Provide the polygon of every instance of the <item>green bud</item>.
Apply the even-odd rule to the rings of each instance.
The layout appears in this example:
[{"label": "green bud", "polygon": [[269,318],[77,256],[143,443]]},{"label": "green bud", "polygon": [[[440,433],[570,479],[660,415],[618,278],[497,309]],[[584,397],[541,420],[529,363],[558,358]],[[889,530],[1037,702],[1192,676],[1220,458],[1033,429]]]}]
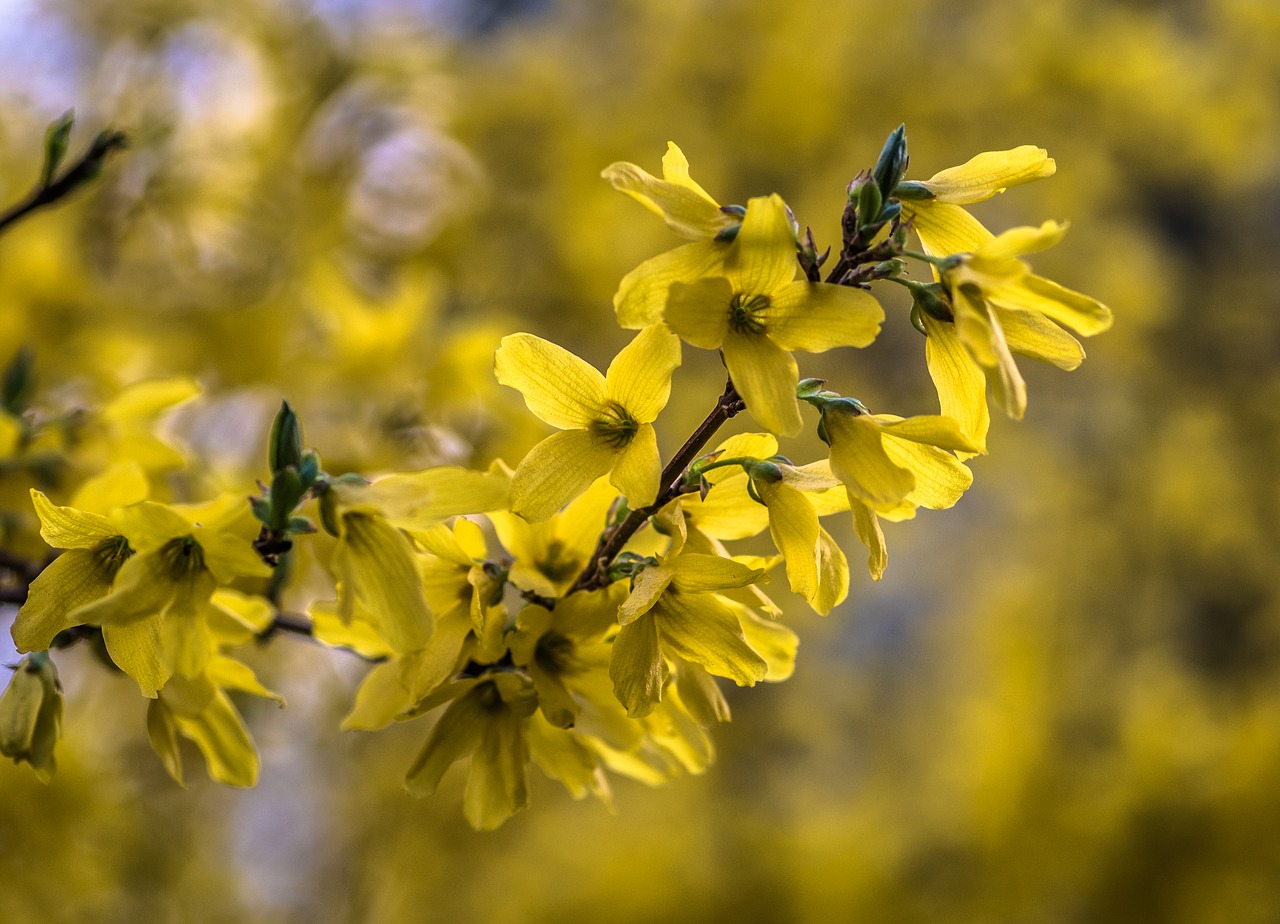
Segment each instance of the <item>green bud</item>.
[{"label": "green bud", "polygon": [[918,182],[912,181],[903,181],[898,184],[892,194],[895,199],[910,201],[921,201],[934,199],[935,195],[929,188]]},{"label": "green bud", "polygon": [[302,461],[302,439],[299,419],[286,400],[282,401],[282,405],[273,422],[270,436],[269,453],[270,470],[274,476],[284,469],[290,467],[296,470],[300,469]]},{"label": "green bud", "polygon": [[905,125],[900,125],[887,139],[873,172],[873,176],[883,199],[887,200],[901,181],[908,165],[908,155]]},{"label": "green bud", "polygon": [[17,763],[28,762],[41,782],[48,783],[56,770],[54,748],[60,733],[63,707],[61,689],[56,669],[47,652],[36,652],[24,658],[17,667],[8,687],[0,698],[0,754],[11,758]]},{"label": "green bud", "polygon": [[299,475],[305,488],[310,488],[314,484],[321,471],[319,454],[312,450],[303,450],[302,459],[299,469]]},{"label": "green bud", "polygon": [[272,518],[271,509],[271,505],[268,499],[263,497],[252,497],[249,499],[254,517],[260,522],[267,526],[271,525]]},{"label": "green bud", "polygon": [[337,499],[335,492],[328,489],[327,483],[319,496],[319,508],[322,526],[330,535],[339,536],[338,520]]},{"label": "green bud", "polygon": [[927,336],[927,330],[924,325],[919,304],[913,302],[910,313],[910,320],[913,327],[922,334]]},{"label": "green bud", "polygon": [[905,262],[899,259],[892,259],[881,262],[873,268],[873,276],[876,278],[897,278],[905,271],[906,267]]},{"label": "green bud", "polygon": [[69,109],[61,118],[50,124],[46,132],[44,147],[44,161],[41,173],[40,186],[45,189],[52,184],[56,173],[67,153],[70,135],[74,121],[74,112]]},{"label": "green bud", "polygon": [[815,378],[805,378],[798,383],[796,390],[796,397],[803,400],[816,395],[821,392],[826,380]]},{"label": "green bud", "polygon": [[20,416],[26,409],[35,391],[36,384],[33,351],[25,345],[19,348],[4,371],[0,389],[0,406],[15,416]]},{"label": "green bud", "polygon": [[877,224],[884,201],[880,190],[876,183],[869,181],[865,181],[858,186],[858,218],[860,226],[869,226]]},{"label": "green bud", "polygon": [[315,525],[309,518],[301,516],[291,517],[288,523],[288,532],[298,534],[309,534],[317,532]]}]

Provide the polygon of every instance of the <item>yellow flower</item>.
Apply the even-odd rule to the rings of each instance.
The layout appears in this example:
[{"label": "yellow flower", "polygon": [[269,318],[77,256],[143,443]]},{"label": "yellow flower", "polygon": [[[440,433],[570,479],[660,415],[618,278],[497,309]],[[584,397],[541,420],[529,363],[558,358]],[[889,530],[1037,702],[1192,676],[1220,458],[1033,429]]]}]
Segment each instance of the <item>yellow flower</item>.
[{"label": "yellow flower", "polygon": [[742,217],[731,209],[725,210],[690,176],[687,158],[674,142],[668,142],[668,149],[663,158],[663,179],[659,180],[635,164],[620,161],[610,165],[601,174],[613,187],[634,199],[665,220],[671,229],[682,236],[694,240],[713,238],[740,222]]},{"label": "yellow flower", "polygon": [[568,351],[530,334],[505,336],[494,360],[498,381],[522,392],[529,410],[542,420],[563,430],[535,446],[520,464],[511,483],[511,510],[531,522],[546,520],[605,473],[634,509],[654,502],[660,489],[661,462],[652,423],[668,400],[672,373],[680,362],[679,340],[660,324],[645,328],[614,359],[605,375]]},{"label": "yellow flower", "polygon": [[194,743],[203,754],[210,778],[228,785],[250,787],[256,784],[259,765],[256,749],[239,713],[225,691],[231,689],[274,700],[283,708],[285,700],[261,685],[247,665],[217,654],[199,675],[189,677],[175,675],[148,707],[147,724],[151,745],[174,780],[183,783],[183,766],[176,736],[181,735]]},{"label": "yellow flower", "polygon": [[980,202],[1003,192],[1006,188],[1053,176],[1057,165],[1044,149],[1028,144],[1010,150],[981,153],[962,165],[942,170],[926,181],[907,181],[899,184],[894,195],[901,199],[903,219],[909,219],[926,252],[936,256],[943,256],[970,251],[991,237],[990,233],[961,206]]},{"label": "yellow flower", "polygon": [[618,322],[623,328],[638,329],[660,321],[669,286],[674,282],[692,282],[705,275],[720,272],[729,242],[743,218],[741,206],[720,207],[690,176],[688,162],[678,147],[669,141],[667,154],[663,158],[663,179],[659,180],[634,164],[614,163],[601,173],[612,185],[662,217],[675,232],[696,242],[679,247],[646,261],[622,279],[613,299]]},{"label": "yellow flower", "polygon": [[175,674],[193,678],[203,672],[216,646],[209,620],[219,618],[210,599],[216,587],[242,577],[267,577],[271,573],[241,536],[193,524],[169,506],[146,502],[117,510],[110,519],[137,552],[120,566],[110,594],[76,609],[69,617],[73,624],[101,625],[110,658],[137,682],[143,694],[153,698]]},{"label": "yellow flower", "polygon": [[855,532],[870,552],[868,564],[873,579],[880,580],[888,560],[878,519],[880,515],[892,520],[910,519],[918,506],[940,510],[954,505],[972,482],[972,473],[947,450],[975,453],[979,448],[950,417],[921,416],[905,419],[890,415],[872,415],[861,411],[850,399],[838,399],[822,403],[822,432],[831,449],[830,472],[844,485],[853,514]]},{"label": "yellow flower", "polygon": [[[1039,227],[1012,228],[942,267],[942,280],[950,296],[956,337],[990,384],[994,398],[1011,418],[1022,418],[1026,405],[1025,385],[1012,357],[1013,352],[1049,362],[1067,371],[1076,368],[1085,356],[1080,344],[1060,324],[1088,337],[1106,330],[1113,323],[1110,309],[1095,300],[1031,273],[1019,256],[1055,245],[1065,233],[1066,226],[1048,220]],[[954,388],[964,387],[959,377],[952,384]]]},{"label": "yellow flower", "polygon": [[769,668],[765,660],[747,644],[737,613],[716,595],[716,591],[747,586],[763,576],[763,572],[719,556],[696,553],[670,555],[666,561],[641,571],[635,578],[631,594],[619,609],[620,630],[614,641],[610,667],[615,693],[631,717],[647,716],[661,700],[669,674],[668,657],[696,663],[710,673],[734,680],[739,686],[749,686],[765,678]]},{"label": "yellow flower", "polygon": [[49,783],[56,770],[54,747],[61,732],[62,702],[61,688],[55,666],[45,651],[26,656],[16,667],[11,680],[0,699],[0,754],[13,759],[15,763],[28,762],[42,783]]},{"label": "yellow flower", "polygon": [[52,547],[66,550],[49,564],[30,585],[28,596],[12,626],[12,636],[19,651],[29,652],[47,649],[57,633],[80,623],[72,615],[74,610],[107,595],[122,565],[135,552],[117,526],[105,517],[70,507],[55,506],[41,491],[31,489],[32,501],[41,522],[41,537]]},{"label": "yellow flower", "polygon": [[437,701],[425,705],[428,709],[452,699],[433,729],[405,781],[410,794],[421,797],[433,795],[445,771],[457,760],[470,756],[471,764],[464,795],[464,816],[476,830],[494,830],[527,804],[529,747],[527,732],[530,718],[537,708],[537,695],[529,678],[514,672],[498,672],[481,677],[458,680],[446,687]]},{"label": "yellow flower", "polygon": [[794,280],[797,268],[795,236],[785,203],[775,195],[751,199],[741,228],[724,260],[724,275],[706,277],[689,284],[671,283],[665,314],[666,322],[681,338],[700,348],[721,349],[729,374],[755,419],[772,432],[793,437],[802,427],[795,391],[799,370],[789,351],[821,352],[837,346],[868,346],[875,338],[885,314],[879,304],[869,293],[855,288]]}]

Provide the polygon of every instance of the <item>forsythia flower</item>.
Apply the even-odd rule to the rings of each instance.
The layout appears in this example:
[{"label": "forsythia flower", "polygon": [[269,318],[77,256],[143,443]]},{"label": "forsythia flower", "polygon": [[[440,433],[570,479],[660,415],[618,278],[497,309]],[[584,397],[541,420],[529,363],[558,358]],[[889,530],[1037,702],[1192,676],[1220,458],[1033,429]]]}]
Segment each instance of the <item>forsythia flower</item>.
[{"label": "forsythia flower", "polygon": [[894,520],[911,518],[917,505],[939,510],[954,505],[973,480],[968,469],[946,450],[976,453],[979,447],[949,417],[921,416],[905,419],[859,412],[847,399],[827,402],[822,405],[822,431],[831,449],[830,470],[844,486],[853,512],[855,531],[870,553],[868,564],[873,578],[879,580],[888,561],[878,515]]},{"label": "forsythia flower", "polygon": [[17,763],[28,762],[41,782],[48,783],[56,771],[54,748],[61,731],[62,703],[61,688],[55,666],[45,651],[24,657],[16,667],[11,680],[0,699],[0,754],[11,758]]},{"label": "forsythia flower", "polygon": [[992,235],[961,206],[986,200],[1013,186],[1052,176],[1056,170],[1056,164],[1045,149],[1027,144],[1010,150],[981,153],[962,165],[942,170],[926,181],[907,181],[899,184],[895,192],[902,202],[902,214],[920,238],[926,252],[937,257],[969,251]]},{"label": "forsythia flower", "polygon": [[666,322],[677,335],[695,346],[721,350],[731,378],[755,419],[772,432],[789,436],[799,434],[802,424],[795,392],[799,370],[789,351],[822,352],[837,346],[867,347],[875,338],[885,315],[873,296],[856,288],[794,280],[797,268],[795,233],[784,202],[776,195],[751,199],[741,228],[724,259],[724,275],[705,277],[690,284],[672,283],[665,313]]},{"label": "forsythia flower", "polygon": [[743,211],[740,206],[721,207],[690,177],[687,159],[674,143],[669,142],[663,161],[663,179],[659,180],[634,164],[620,162],[611,165],[601,173],[614,187],[661,216],[673,231],[696,242],[679,247],[646,261],[623,278],[613,300],[619,324],[625,328],[638,329],[660,321],[669,286],[674,282],[691,282],[705,275],[720,272],[729,243],[742,220]]},{"label": "forsythia flower", "polygon": [[259,765],[256,749],[239,713],[226,693],[227,688],[274,700],[283,708],[284,700],[261,685],[248,667],[228,657],[215,655],[202,673],[191,678],[175,674],[149,705],[147,720],[148,733],[153,748],[174,780],[183,783],[182,759],[176,738],[179,734],[196,744],[204,756],[210,777],[224,784],[247,787],[255,786]]},{"label": "forsythia flower", "polygon": [[564,349],[527,333],[505,336],[494,360],[498,381],[521,391],[530,410],[539,418],[563,430],[535,446],[517,468],[511,486],[511,511],[532,522],[544,521],[606,472],[634,509],[654,502],[660,489],[661,462],[652,423],[668,400],[672,373],[680,362],[679,340],[661,324],[649,326],[614,358],[605,375]]},{"label": "forsythia flower", "polygon": [[997,401],[1010,417],[1021,419],[1026,407],[1025,384],[1010,354],[1016,352],[1046,361],[1066,370],[1075,369],[1085,356],[1079,342],[1057,325],[1063,325],[1087,337],[1108,329],[1112,322],[1111,310],[1095,300],[1031,273],[1019,256],[1058,244],[1067,227],[1048,220],[1038,228],[1026,227],[1010,229],[942,268],[942,280],[950,295],[957,338],[983,372]]},{"label": "forsythia flower", "polygon": [[619,621],[622,627],[614,641],[610,669],[616,695],[631,717],[647,716],[662,699],[668,674],[667,656],[699,664],[710,673],[734,680],[739,685],[750,686],[766,677],[768,663],[746,643],[738,615],[715,592],[755,583],[764,572],[715,555],[689,553],[669,555],[666,561],[639,572],[631,594],[618,610]]}]

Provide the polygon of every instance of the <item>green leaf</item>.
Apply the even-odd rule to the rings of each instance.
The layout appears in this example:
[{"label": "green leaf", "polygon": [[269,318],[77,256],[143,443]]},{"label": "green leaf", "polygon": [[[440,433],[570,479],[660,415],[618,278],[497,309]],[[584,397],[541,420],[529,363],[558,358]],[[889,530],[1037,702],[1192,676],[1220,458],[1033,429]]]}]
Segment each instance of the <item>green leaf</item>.
[{"label": "green leaf", "polygon": [[54,177],[68,150],[70,134],[74,123],[74,112],[70,110],[51,124],[46,131],[44,149],[44,162],[41,173],[40,188],[47,188],[53,183]]}]

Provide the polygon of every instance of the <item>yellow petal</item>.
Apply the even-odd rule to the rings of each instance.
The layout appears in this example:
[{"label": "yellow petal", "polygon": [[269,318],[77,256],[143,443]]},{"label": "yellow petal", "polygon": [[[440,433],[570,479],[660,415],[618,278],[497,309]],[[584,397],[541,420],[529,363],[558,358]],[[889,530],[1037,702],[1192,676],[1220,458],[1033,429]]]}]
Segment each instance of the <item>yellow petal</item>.
[{"label": "yellow petal", "polygon": [[569,430],[553,435],[535,446],[518,466],[511,487],[511,510],[531,522],[546,520],[589,487],[593,481],[611,470],[618,454],[616,449],[598,442],[587,430]]},{"label": "yellow petal", "polygon": [[463,801],[464,816],[473,829],[480,831],[493,830],[502,825],[511,815],[527,806],[527,776],[528,750],[521,720],[508,712],[500,712],[489,718],[483,729],[481,740],[473,755]]},{"label": "yellow petal", "polygon": [[912,471],[915,478],[915,486],[903,499],[911,504],[933,509],[944,509],[953,506],[974,481],[970,470],[950,454],[927,444],[898,440],[886,435],[883,444],[886,453],[893,462]]},{"label": "yellow petal", "polygon": [[617,190],[629,196],[663,218],[672,230],[683,236],[695,239],[712,237],[735,222],[734,218],[721,210],[718,204],[690,177],[687,159],[674,143],[668,141],[668,149],[663,159],[663,179],[659,180],[638,166],[625,162],[613,163],[602,172],[602,176]]},{"label": "yellow petal", "polygon": [[351,710],[341,723],[340,728],[345,731],[353,730],[372,731],[387,727],[395,721],[396,717],[409,709],[417,701],[406,690],[400,681],[401,666],[398,662],[390,661],[376,665],[367,673],[357,689],[354,703]]},{"label": "yellow petal", "polygon": [[780,622],[762,619],[746,606],[736,608],[746,643],[766,661],[767,671],[763,679],[766,682],[780,682],[788,679],[793,675],[799,642],[797,634]]},{"label": "yellow petal", "polygon": [[987,292],[988,300],[1001,307],[1037,312],[1085,336],[1091,336],[1109,329],[1112,325],[1112,312],[1108,307],[1093,299],[1038,276],[1027,274],[1019,279],[1016,285],[994,289]]},{"label": "yellow petal", "polygon": [[746,642],[738,619],[734,611],[712,594],[666,594],[647,618],[657,618],[663,646],[679,657],[701,665],[710,673],[730,679],[740,686],[750,686],[763,679],[767,673],[767,663]]},{"label": "yellow petal", "polygon": [[116,508],[140,502],[146,499],[149,493],[149,482],[141,466],[135,461],[126,461],[112,465],[97,475],[83,481],[70,501],[70,507],[85,511],[105,514]]},{"label": "yellow petal", "polygon": [[884,319],[884,312],[878,301],[866,291],[849,287],[800,281],[789,284],[771,296],[770,306],[759,312],[756,317],[764,323],[770,339],[783,349],[821,352],[839,346],[866,347],[875,340]]},{"label": "yellow petal", "polygon": [[743,587],[757,582],[765,574],[762,570],[749,567],[735,560],[715,555],[696,553],[683,553],[668,561],[665,566],[672,572],[672,585],[679,591],[685,593],[702,593]]},{"label": "yellow petal", "polygon": [[622,627],[613,643],[609,672],[616,698],[626,709],[629,717],[638,718],[650,714],[662,698],[663,687],[668,675],[668,668],[660,650],[657,622],[653,613],[649,612]]},{"label": "yellow petal", "polygon": [[819,578],[817,564],[817,545],[820,528],[817,513],[802,492],[782,482],[758,484],[758,491],[768,508],[770,532],[775,545],[784,558],[791,590],[812,603],[819,591]]},{"label": "yellow petal", "polygon": [[282,708],[286,705],[282,696],[268,689],[260,683],[251,668],[241,662],[222,655],[215,655],[209,662],[206,674],[211,681],[219,687],[230,689],[273,700]]},{"label": "yellow petal", "polygon": [[604,377],[591,365],[561,347],[533,335],[520,333],[504,337],[495,356],[495,374],[500,383],[514,388],[521,392],[530,411],[545,422],[562,429],[586,427],[606,413],[608,398]]},{"label": "yellow petal", "polygon": [[415,797],[425,797],[433,794],[445,772],[453,763],[474,751],[480,744],[484,725],[488,719],[487,710],[475,690],[479,681],[473,681],[466,684],[464,693],[453,700],[436,723],[406,777],[406,788]]},{"label": "yellow petal", "polygon": [[681,362],[680,341],[664,324],[655,324],[644,329],[615,356],[606,373],[606,385],[610,399],[620,404],[636,420],[642,423],[651,423],[667,403],[670,391],[672,374]]},{"label": "yellow petal", "polygon": [[205,710],[195,717],[173,714],[173,720],[180,734],[193,741],[205,756],[209,776],[216,781],[232,786],[251,787],[256,784],[258,769],[258,758],[256,750],[239,714],[225,693],[219,690],[214,699]]},{"label": "yellow petal", "polygon": [[1056,162],[1047,155],[1047,150],[1031,145],[1024,145],[1010,150],[980,153],[962,165],[941,171],[922,184],[933,192],[937,202],[960,204],[975,203],[989,198],[1011,187],[1054,175]]},{"label": "yellow petal", "polygon": [[411,546],[403,533],[379,517],[358,513],[344,515],[345,534],[334,555],[334,568],[342,578],[341,599],[344,612],[358,599],[374,626],[395,652],[407,654],[424,646],[432,631],[433,621],[426,604]]},{"label": "yellow petal", "polygon": [[674,576],[673,569],[665,564],[654,567],[647,567],[635,577],[631,592],[619,608],[618,615],[620,624],[625,627],[649,611],[669,586]]},{"label": "yellow petal", "polygon": [[148,422],[161,412],[201,394],[202,388],[194,379],[180,377],[147,380],[130,385],[121,391],[102,408],[102,416],[109,423]]},{"label": "yellow petal", "polygon": [[926,253],[935,256],[946,256],[975,251],[994,238],[992,234],[975,218],[959,206],[941,203],[917,202],[903,203],[903,214],[910,218],[912,228],[919,238]]},{"label": "yellow petal", "polygon": [[101,598],[109,591],[119,565],[91,549],[70,549],[46,566],[30,585],[27,600],[22,606],[12,626],[12,637],[18,650],[23,653],[47,649],[57,633],[80,622],[71,615],[76,609]]},{"label": "yellow petal", "polygon": [[635,510],[655,502],[661,488],[660,481],[662,465],[652,424],[642,423],[627,446],[619,451],[613,464],[610,481],[627,499],[630,507]]},{"label": "yellow petal", "polygon": [[958,423],[951,417],[936,415],[922,415],[904,419],[889,415],[874,415],[885,437],[930,445],[949,450],[974,453],[983,451],[960,428]]},{"label": "yellow petal", "polygon": [[755,420],[771,432],[783,436],[796,436],[803,426],[795,390],[799,380],[798,368],[793,357],[764,336],[730,332],[723,346],[724,360],[731,378]]},{"label": "yellow petal", "polygon": [[149,740],[153,749],[169,774],[179,785],[183,785],[183,768],[181,752],[177,739],[177,729],[170,710],[158,697],[149,703],[146,720]]},{"label": "yellow petal", "polygon": [[768,510],[749,496],[747,492],[748,479],[745,473],[727,467],[709,472],[709,476],[733,471],[730,476],[717,480],[704,501],[693,495],[683,498],[682,505],[691,522],[698,530],[722,540],[742,539],[759,534],[768,526]]},{"label": "yellow petal", "polygon": [[834,607],[846,600],[849,587],[849,570],[846,556],[838,544],[825,529],[820,528],[817,546],[818,554],[818,592],[809,602],[818,615],[828,615]]},{"label": "yellow petal", "polygon": [[509,501],[510,477],[500,470],[474,471],[456,466],[443,466],[417,472],[396,474],[375,480],[368,490],[374,501],[387,517],[398,525],[410,523],[417,527],[427,527],[453,516],[480,513],[506,508]]},{"label": "yellow petal", "polygon": [[47,544],[55,548],[66,549],[91,549],[103,541],[120,535],[121,531],[109,520],[102,516],[73,508],[54,505],[42,492],[33,488],[30,493],[35,510],[41,522],[41,536]]},{"label": "yellow petal", "polygon": [[679,337],[692,345],[707,349],[718,349],[724,342],[729,330],[729,308],[734,293],[729,280],[719,275],[700,279],[688,284],[676,282],[671,285],[664,315],[666,322]]},{"label": "yellow petal", "polygon": [[172,675],[172,671],[161,661],[160,616],[154,616],[126,624],[105,624],[102,628],[105,645],[113,662],[137,682],[143,695],[154,699]]},{"label": "yellow petal", "polygon": [[876,509],[892,509],[914,488],[914,477],[910,471],[893,463],[885,452],[880,425],[872,417],[833,410],[825,412],[823,419],[830,439],[832,472],[845,484],[851,500],[857,499]]},{"label": "yellow petal", "polygon": [[855,532],[859,539],[868,550],[868,569],[873,580],[880,581],[887,565],[887,552],[882,531],[875,512],[862,503],[854,503],[852,507]]},{"label": "yellow petal", "polygon": [[997,307],[996,315],[1011,351],[1050,363],[1068,372],[1078,367],[1084,358],[1083,348],[1077,340],[1059,326],[1038,313]]},{"label": "yellow petal", "polygon": [[749,199],[746,216],[725,260],[725,272],[735,292],[751,295],[770,295],[794,279],[798,265],[795,234],[785,203],[777,194]]},{"label": "yellow petal", "polygon": [[980,268],[989,262],[998,266],[1006,261],[1024,254],[1038,252],[1054,246],[1060,242],[1068,229],[1067,224],[1049,220],[1038,226],[1019,226],[1006,230],[984,244],[974,252],[971,263]]},{"label": "yellow petal", "polygon": [[682,661],[678,664],[676,676],[677,687],[681,700],[698,723],[704,726],[728,722],[732,719],[729,706],[713,677],[699,665]]},{"label": "yellow petal", "polygon": [[927,333],[926,346],[926,364],[938,394],[942,415],[956,419],[962,432],[984,451],[990,419],[986,401],[986,382],[980,367],[972,359],[959,341],[952,324],[925,316],[922,319]]},{"label": "yellow petal", "polygon": [[721,275],[729,244],[709,241],[684,245],[649,259],[623,277],[613,298],[618,324],[626,329],[639,329],[663,320],[669,289],[673,283],[692,283],[703,277]]}]

